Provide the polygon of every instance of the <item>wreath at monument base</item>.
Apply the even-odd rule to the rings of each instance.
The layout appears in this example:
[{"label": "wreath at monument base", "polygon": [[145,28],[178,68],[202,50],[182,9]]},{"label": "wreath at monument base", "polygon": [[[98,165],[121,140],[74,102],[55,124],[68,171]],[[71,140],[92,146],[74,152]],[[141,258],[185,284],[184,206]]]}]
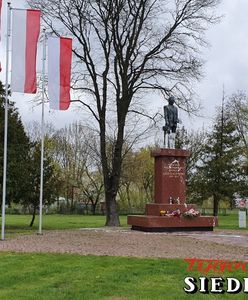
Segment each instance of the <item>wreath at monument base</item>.
[{"label": "wreath at monument base", "polygon": [[183,213],[183,216],[187,218],[194,218],[200,216],[200,212],[192,208],[191,209]]}]

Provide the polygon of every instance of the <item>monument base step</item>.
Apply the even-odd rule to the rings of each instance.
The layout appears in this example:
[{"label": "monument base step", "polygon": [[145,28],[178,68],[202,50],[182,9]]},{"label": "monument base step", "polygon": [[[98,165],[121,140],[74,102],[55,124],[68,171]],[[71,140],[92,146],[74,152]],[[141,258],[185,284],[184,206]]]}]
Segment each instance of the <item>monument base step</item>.
[{"label": "monument base step", "polygon": [[207,216],[202,216],[190,218],[184,217],[183,216],[177,217],[158,216],[136,215],[129,215],[127,223],[132,226],[132,229],[137,230],[158,232],[165,231],[198,231],[196,230],[205,231],[212,231],[215,224],[215,218]]},{"label": "monument base step", "polygon": [[136,226],[132,226],[131,229],[134,230],[146,232],[183,232],[188,231],[186,232],[193,231],[213,231],[213,227],[146,227]]}]

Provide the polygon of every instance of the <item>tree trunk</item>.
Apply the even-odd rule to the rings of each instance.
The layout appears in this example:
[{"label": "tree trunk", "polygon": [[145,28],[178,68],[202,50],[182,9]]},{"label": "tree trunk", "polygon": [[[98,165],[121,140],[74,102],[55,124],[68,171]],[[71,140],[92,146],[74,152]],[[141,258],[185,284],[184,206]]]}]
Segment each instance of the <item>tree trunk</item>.
[{"label": "tree trunk", "polygon": [[110,174],[106,161],[106,156],[102,161],[104,181],[105,196],[106,212],[106,221],[105,226],[120,226],[120,224],[117,204],[116,199],[117,194],[119,185],[120,178],[121,162],[121,158],[120,153],[114,155],[113,164],[113,169]]},{"label": "tree trunk", "polygon": [[106,217],[106,221],[105,226],[116,226],[116,227],[120,226],[119,216],[118,212],[116,199],[111,199],[111,200],[106,198],[106,212],[107,210]]},{"label": "tree trunk", "polygon": [[105,194],[106,210],[106,221],[105,226],[120,226],[118,210],[116,199],[117,194],[120,180],[122,163],[122,151],[124,140],[124,133],[125,121],[128,109],[127,100],[125,99],[119,99],[121,100],[117,107],[118,113],[118,131],[117,136],[114,147],[114,152],[112,158],[112,170],[109,168],[108,163],[106,147],[105,124],[101,129],[100,139],[101,147],[101,158],[102,166],[104,181]]},{"label": "tree trunk", "polygon": [[215,194],[213,196],[213,216],[218,216],[219,201],[220,200],[218,196]]},{"label": "tree trunk", "polygon": [[128,204],[129,213],[132,213],[132,207],[130,195],[130,185],[128,184],[126,184],[126,192]]},{"label": "tree trunk", "polygon": [[118,210],[116,199],[117,191],[118,188],[116,187],[109,188],[109,184],[107,187],[107,190],[105,186],[105,193],[106,211],[106,221],[105,226],[120,226],[120,224]]},{"label": "tree trunk", "polygon": [[92,202],[92,214],[95,215],[96,213],[96,209],[97,203]]},{"label": "tree trunk", "polygon": [[85,204],[86,215],[90,214],[88,212],[88,203]]},{"label": "tree trunk", "polygon": [[70,212],[73,213],[74,209],[74,188],[72,185],[71,190],[71,199],[70,208]]},{"label": "tree trunk", "polygon": [[59,195],[57,198],[57,213],[61,212],[60,211],[60,206]]},{"label": "tree trunk", "polygon": [[98,202],[97,198],[94,202],[94,197],[92,197],[94,196],[90,197],[91,209],[92,216],[93,215],[95,215],[96,211],[96,207]]},{"label": "tree trunk", "polygon": [[69,198],[69,189],[68,184],[67,182],[66,193],[66,199],[67,213],[68,213],[70,207]]},{"label": "tree trunk", "polygon": [[34,206],[32,217],[32,219],[29,226],[32,227],[35,219],[36,214],[36,210],[37,208],[38,207]]}]

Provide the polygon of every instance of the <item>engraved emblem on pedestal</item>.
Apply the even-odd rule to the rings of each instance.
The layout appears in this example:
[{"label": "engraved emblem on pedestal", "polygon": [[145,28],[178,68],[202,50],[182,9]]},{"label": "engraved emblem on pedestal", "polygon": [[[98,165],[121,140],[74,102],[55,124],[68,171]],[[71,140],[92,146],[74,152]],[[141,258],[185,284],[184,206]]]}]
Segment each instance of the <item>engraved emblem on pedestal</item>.
[{"label": "engraved emblem on pedestal", "polygon": [[177,160],[172,161],[174,162],[168,163],[165,162],[163,168],[163,176],[166,176],[176,178],[182,176],[184,176],[184,169],[181,165],[180,167],[180,162]]}]

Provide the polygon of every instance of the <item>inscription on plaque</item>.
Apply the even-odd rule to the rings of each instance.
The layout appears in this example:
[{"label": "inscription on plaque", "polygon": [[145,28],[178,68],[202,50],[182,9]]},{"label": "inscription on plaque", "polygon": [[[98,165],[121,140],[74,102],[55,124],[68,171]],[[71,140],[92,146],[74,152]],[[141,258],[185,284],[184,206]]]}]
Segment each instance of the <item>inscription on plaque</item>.
[{"label": "inscription on plaque", "polygon": [[176,177],[184,176],[185,172],[184,173],[184,169],[181,165],[180,167],[180,162],[178,160],[174,160],[174,161],[168,164],[165,163],[163,170],[163,175],[165,176],[177,178]]}]

